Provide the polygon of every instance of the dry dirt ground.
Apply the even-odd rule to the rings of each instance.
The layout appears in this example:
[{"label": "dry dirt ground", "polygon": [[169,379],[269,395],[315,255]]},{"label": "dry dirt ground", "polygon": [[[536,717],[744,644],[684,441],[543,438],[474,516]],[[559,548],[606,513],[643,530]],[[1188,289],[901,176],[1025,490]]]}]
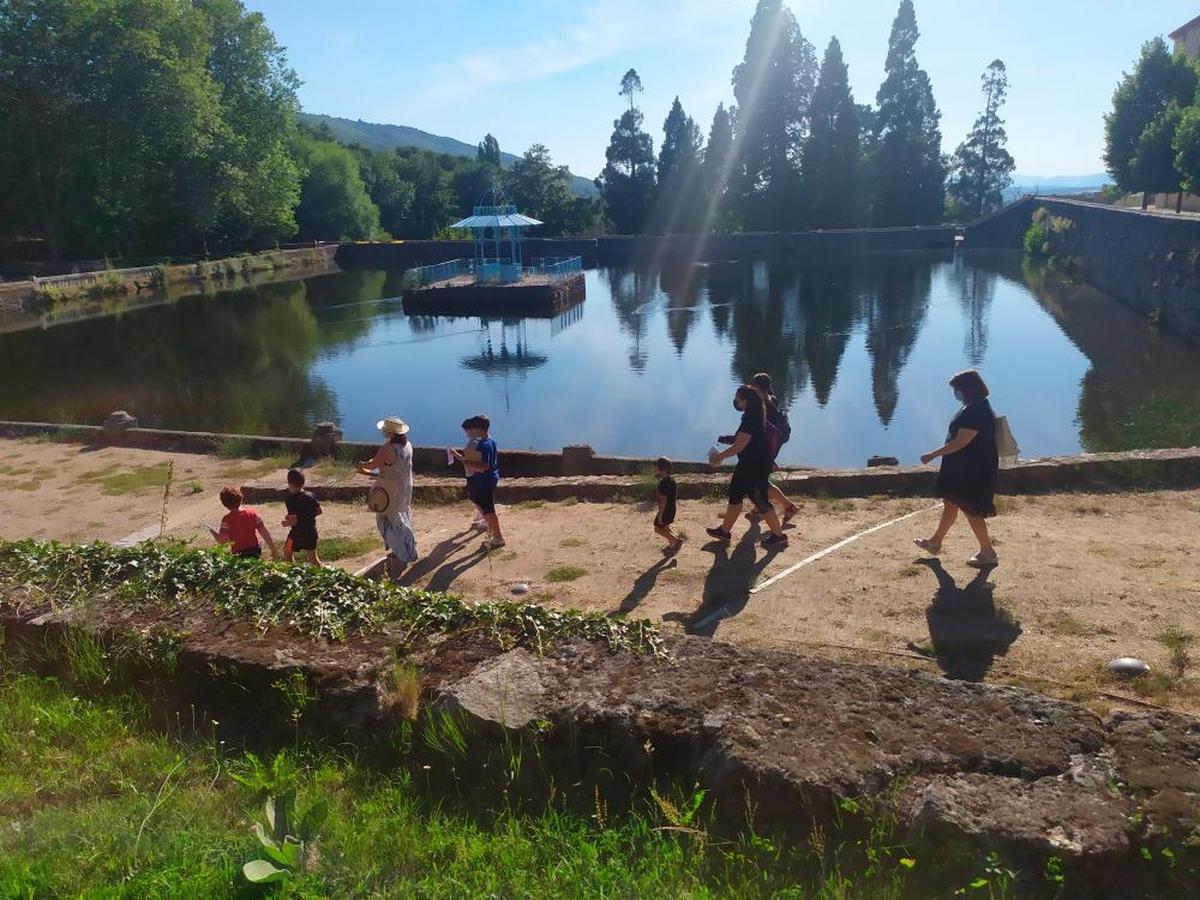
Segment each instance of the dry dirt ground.
[{"label": "dry dirt ground", "polygon": [[[803,500],[785,551],[769,554],[757,546],[758,529],[740,521],[731,548],[709,542],[703,531],[724,507],[712,502],[681,502],[677,526],[689,539],[677,558],[664,558],[649,504],[525,503],[499,508],[509,546],[486,556],[479,551],[480,537],[465,532],[472,513],[467,503],[416,507],[414,516],[421,559],[405,574],[405,583],[453,591],[474,599],[531,599],[548,605],[630,614],[722,640],[945,672],[949,676],[1021,684],[1102,707],[1114,703],[1106,692],[1200,713],[1200,593],[1200,490],[1003,497],[993,527],[1002,563],[983,576],[964,564],[973,546],[964,522],[949,535],[940,564],[930,560],[910,542],[932,530],[937,514],[926,499]],[[217,488],[280,470],[281,460],[250,461],[112,448],[93,451],[70,444],[0,441],[0,538],[37,537],[76,541],[157,537],[169,462],[173,462],[165,532],[207,546],[203,522],[216,523],[223,511],[216,499]],[[321,526],[323,554],[336,564],[354,570],[380,556],[373,514],[353,504],[326,504]],[[914,511],[916,516],[861,537],[752,594],[750,589],[839,541]],[[1124,654],[1149,660],[1153,674],[1126,684],[1107,674],[1106,662]],[[280,540],[282,503],[260,508]],[[529,594],[514,595],[513,587],[524,583]]]}]

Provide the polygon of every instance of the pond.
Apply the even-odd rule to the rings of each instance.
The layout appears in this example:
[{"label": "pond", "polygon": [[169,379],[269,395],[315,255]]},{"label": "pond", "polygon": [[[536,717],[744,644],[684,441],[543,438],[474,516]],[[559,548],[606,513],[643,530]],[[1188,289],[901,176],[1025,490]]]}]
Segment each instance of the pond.
[{"label": "pond", "polygon": [[102,318],[0,335],[0,419],[98,423],[111,409],[126,408],[151,427],[306,436],[315,420],[337,420],[349,439],[375,440],[374,422],[389,413],[407,419],[418,445],[459,443],[461,419],[485,411],[502,447],[547,449],[586,442],[602,453],[701,459],[716,436],[734,428],[733,389],[759,371],[771,372],[792,419],[793,437],[780,456],[788,464],[859,466],[875,453],[910,461],[940,443],[955,406],[945,380],[961,367],[979,367],[990,385],[996,411],[1007,415],[1025,456],[1200,443],[1200,353],[1159,332],[1121,305],[1094,290],[1026,266],[1016,254],[931,252],[863,255],[816,262],[736,262],[588,270],[586,302],[554,319],[494,319],[405,316],[398,272],[350,271],[183,300]]}]

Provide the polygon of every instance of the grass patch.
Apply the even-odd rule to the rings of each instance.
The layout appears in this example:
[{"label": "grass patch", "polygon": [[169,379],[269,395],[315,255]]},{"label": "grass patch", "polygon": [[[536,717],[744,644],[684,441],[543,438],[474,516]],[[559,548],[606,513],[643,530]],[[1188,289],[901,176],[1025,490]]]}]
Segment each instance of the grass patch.
[{"label": "grass patch", "polygon": [[559,547],[569,549],[584,546],[585,542],[577,538],[569,538],[561,541]]},{"label": "grass patch", "polygon": [[1196,639],[1192,633],[1183,631],[1177,628],[1172,627],[1165,630],[1157,636],[1156,640],[1168,650],[1170,664],[1173,676],[1177,680],[1183,678],[1191,662],[1189,650]]},{"label": "grass patch", "polygon": [[515,508],[523,510],[533,510],[542,508],[546,505],[546,501],[539,499],[526,499],[515,504]]},{"label": "grass patch", "polygon": [[312,468],[313,472],[324,477],[340,481],[348,479],[357,473],[357,462],[349,460],[329,457],[321,460]]},{"label": "grass patch", "polygon": [[582,567],[571,565],[562,565],[554,567],[547,571],[546,576],[547,581],[557,583],[570,582],[586,575],[587,571]]},{"label": "grass patch", "polygon": [[1047,629],[1063,636],[1080,637],[1089,633],[1089,629],[1085,624],[1066,613],[1060,612],[1051,617],[1046,624]]},{"label": "grass patch", "polygon": [[246,437],[225,437],[217,444],[216,451],[217,456],[224,459],[249,458],[254,455],[254,441]]},{"label": "grass patch", "polygon": [[[603,795],[563,797],[544,811],[524,813],[517,802],[482,811],[470,796],[439,797],[418,765],[383,774],[370,766],[368,754],[350,745],[255,755],[228,750],[208,722],[172,736],[153,732],[144,703],[127,694],[99,701],[69,690],[57,680],[10,673],[0,676],[0,733],[22,737],[0,742],[0,812],[6,819],[0,838],[0,895],[7,897],[263,897],[242,880],[241,865],[261,853],[249,824],[263,819],[262,795],[294,791],[300,808],[324,801],[330,811],[315,841],[316,865],[290,879],[274,897],[735,897],[751,899],[776,897],[890,900],[937,894],[993,872],[975,859],[945,867],[930,847],[909,846],[890,822],[870,820],[855,800],[842,800],[836,825],[815,830],[811,839],[780,841],[748,830],[737,838],[709,841],[714,806],[703,790],[665,790],[636,797],[631,815],[609,815]],[[415,739],[427,716],[420,715],[410,731]],[[1180,879],[1191,870],[1187,858],[1180,860]],[[593,814],[571,810],[586,805]]]},{"label": "grass patch", "polygon": [[536,604],[512,602],[468,603],[458,597],[359,578],[341,570],[240,559],[227,553],[187,548],[172,542],[116,547],[98,542],[86,545],[62,545],[51,541],[0,542],[0,591],[15,599],[31,588],[65,609],[76,608],[90,602],[112,602],[130,608],[153,606],[161,608],[207,602],[216,613],[251,619],[262,628],[286,622],[305,633],[339,639],[352,630],[367,630],[394,623],[411,639],[477,625],[487,629],[501,642],[541,648],[561,638],[580,638],[599,642],[610,648],[665,657],[661,634],[648,620],[612,619],[600,613],[551,612]]},{"label": "grass patch", "polygon": [[120,496],[139,493],[155,489],[161,489],[166,486],[169,476],[170,462],[163,462],[105,474],[103,471],[89,473],[79,478],[81,482],[98,485],[106,496]]},{"label": "grass patch", "polygon": [[897,572],[897,577],[902,578],[910,578],[920,576],[925,569],[924,567],[910,564],[903,567]]},{"label": "grass patch", "polygon": [[323,537],[319,541],[319,555],[325,561],[335,561],[343,559],[356,557],[374,549],[380,549],[381,541],[377,532],[365,532],[360,535]]}]

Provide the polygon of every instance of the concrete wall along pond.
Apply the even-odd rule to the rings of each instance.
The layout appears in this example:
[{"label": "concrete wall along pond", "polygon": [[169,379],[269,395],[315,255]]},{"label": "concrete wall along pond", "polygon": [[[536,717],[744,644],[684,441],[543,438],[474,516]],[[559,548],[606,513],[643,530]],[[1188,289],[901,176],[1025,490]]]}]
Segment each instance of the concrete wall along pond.
[{"label": "concrete wall along pond", "polygon": [[1063,235],[1064,250],[1076,271],[1086,281],[1192,344],[1200,347],[1200,218],[1117,208],[1091,203],[1042,197],[1027,197],[966,228],[964,243],[965,248],[1019,248],[1037,209],[1045,208],[1051,215],[1069,220],[1074,226]]}]

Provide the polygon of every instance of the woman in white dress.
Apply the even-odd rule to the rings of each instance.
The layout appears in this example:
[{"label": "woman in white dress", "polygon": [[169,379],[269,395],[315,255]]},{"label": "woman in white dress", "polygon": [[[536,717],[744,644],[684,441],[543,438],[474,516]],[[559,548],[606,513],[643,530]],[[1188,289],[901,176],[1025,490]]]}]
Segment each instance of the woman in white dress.
[{"label": "woman in white dress", "polygon": [[389,577],[396,580],[408,565],[417,559],[416,541],[412,526],[411,509],[413,477],[412,464],[412,447],[408,438],[409,426],[399,418],[387,417],[376,424],[386,440],[371,460],[360,465],[359,472],[377,478],[369,494],[369,504],[376,514],[378,528],[388,552],[387,567]]}]

